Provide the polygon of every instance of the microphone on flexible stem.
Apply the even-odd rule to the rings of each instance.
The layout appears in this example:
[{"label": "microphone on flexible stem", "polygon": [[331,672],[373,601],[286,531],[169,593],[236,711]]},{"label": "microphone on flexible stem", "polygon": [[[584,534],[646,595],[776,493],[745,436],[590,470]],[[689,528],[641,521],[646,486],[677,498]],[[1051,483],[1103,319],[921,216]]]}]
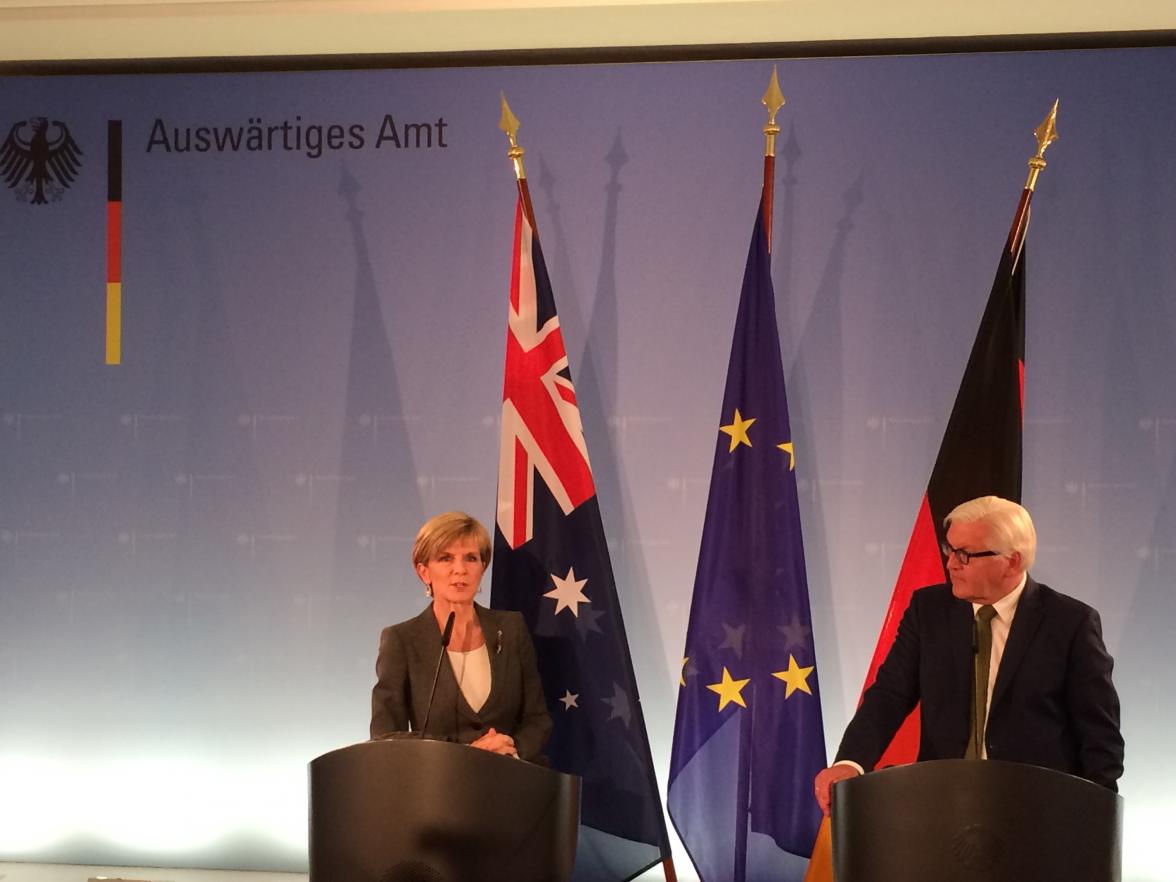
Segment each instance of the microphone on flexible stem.
[{"label": "microphone on flexible stem", "polygon": [[451,611],[449,615],[441,638],[440,649],[425,716],[420,729],[420,736],[424,738],[434,698],[441,665],[448,645],[451,638],[455,620],[455,611]]}]

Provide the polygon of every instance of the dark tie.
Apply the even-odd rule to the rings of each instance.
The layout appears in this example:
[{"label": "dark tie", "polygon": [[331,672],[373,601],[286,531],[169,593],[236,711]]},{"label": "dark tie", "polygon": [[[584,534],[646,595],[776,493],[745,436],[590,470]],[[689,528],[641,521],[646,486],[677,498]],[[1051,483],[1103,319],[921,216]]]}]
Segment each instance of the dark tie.
[{"label": "dark tie", "polygon": [[996,616],[996,610],[991,604],[980,607],[976,614],[976,629],[977,639],[972,688],[972,697],[970,717],[970,736],[964,759],[981,759],[986,721],[988,689],[992,641],[991,620]]}]

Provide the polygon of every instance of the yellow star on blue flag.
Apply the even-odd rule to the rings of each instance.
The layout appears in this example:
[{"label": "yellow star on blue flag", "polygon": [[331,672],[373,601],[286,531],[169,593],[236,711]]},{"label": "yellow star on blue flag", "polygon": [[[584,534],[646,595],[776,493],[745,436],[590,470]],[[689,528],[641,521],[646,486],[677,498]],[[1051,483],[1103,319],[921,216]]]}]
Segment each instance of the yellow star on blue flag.
[{"label": "yellow star on blue flag", "polygon": [[733,702],[746,709],[747,705],[741,694],[744,687],[750,682],[750,678],[742,679],[733,679],[725,665],[722,670],[722,680],[718,683],[707,685],[707,689],[719,694],[719,703],[718,710],[722,711],[728,704]]},{"label": "yellow star on blue flag", "polygon": [[772,676],[785,682],[787,686],[785,698],[790,698],[795,691],[799,690],[811,695],[812,693],[807,681],[808,676],[813,672],[815,666],[802,667],[798,665],[793,655],[790,653],[788,668],[783,671],[773,672]]},{"label": "yellow star on blue flag", "polygon": [[789,441],[777,445],[777,448],[783,451],[789,455],[789,470],[794,472],[796,461],[793,441]]},{"label": "yellow star on blue flag", "polygon": [[731,424],[721,426],[719,430],[730,436],[730,444],[728,452],[734,452],[738,446],[743,445],[751,447],[752,445],[747,433],[748,429],[756,422],[756,418],[744,419],[741,415],[740,411],[737,407],[734,412],[734,417]]}]

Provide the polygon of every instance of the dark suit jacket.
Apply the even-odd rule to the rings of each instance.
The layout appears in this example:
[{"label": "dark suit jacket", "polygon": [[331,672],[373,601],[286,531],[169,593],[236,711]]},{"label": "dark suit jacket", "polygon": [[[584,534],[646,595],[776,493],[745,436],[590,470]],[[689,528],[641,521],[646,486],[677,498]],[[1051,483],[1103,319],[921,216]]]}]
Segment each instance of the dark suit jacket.
[{"label": "dark suit jacket", "polygon": [[[475,713],[461,693],[447,655],[443,658],[425,737],[469,743],[481,737],[490,727],[513,737],[521,759],[545,762],[541,752],[551,732],[552,722],[546,708],[531,638],[520,613],[490,609],[474,604],[485,639],[491,666],[491,691],[482,708]],[[440,649],[440,632],[430,604],[419,616],[382,630],[376,667],[377,681],[372,694],[371,738],[376,738],[396,731],[418,730],[423,721]]]},{"label": "dark suit jacket", "polygon": [[[1028,579],[1018,604],[993,690],[985,733],[988,758],[1028,763],[1080,776],[1114,790],[1123,770],[1124,743],[1119,728],[1119,700],[1111,678],[1113,662],[1104,645],[1098,613],[1087,605]],[[897,729],[917,703],[922,701],[919,760],[963,758],[968,738],[973,658],[973,613],[971,603],[954,598],[949,584],[916,590],[900,624],[895,642],[843,737],[836,759],[852,759],[869,771],[876,765]]]}]

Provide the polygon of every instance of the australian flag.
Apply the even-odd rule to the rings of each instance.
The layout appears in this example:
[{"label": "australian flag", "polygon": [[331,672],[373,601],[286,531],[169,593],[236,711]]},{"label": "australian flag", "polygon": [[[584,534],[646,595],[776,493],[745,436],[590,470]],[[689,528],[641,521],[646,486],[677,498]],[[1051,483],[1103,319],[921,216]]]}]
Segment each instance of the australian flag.
[{"label": "australian flag", "polygon": [[534,639],[543,685],[555,729],[546,751],[554,768],[582,777],[581,822],[574,879],[587,882],[631,879],[670,855],[647,737],[566,352],[543,257],[521,195],[516,210],[505,371],[491,606],[522,611]]},{"label": "australian flag", "polygon": [[803,469],[803,452],[794,448],[790,428],[762,203],[748,254],[727,377],[681,675],[668,790],[669,814],[703,882],[782,882],[803,877],[821,817],[813,792],[813,779],[826,760],[796,482],[797,468]]}]

